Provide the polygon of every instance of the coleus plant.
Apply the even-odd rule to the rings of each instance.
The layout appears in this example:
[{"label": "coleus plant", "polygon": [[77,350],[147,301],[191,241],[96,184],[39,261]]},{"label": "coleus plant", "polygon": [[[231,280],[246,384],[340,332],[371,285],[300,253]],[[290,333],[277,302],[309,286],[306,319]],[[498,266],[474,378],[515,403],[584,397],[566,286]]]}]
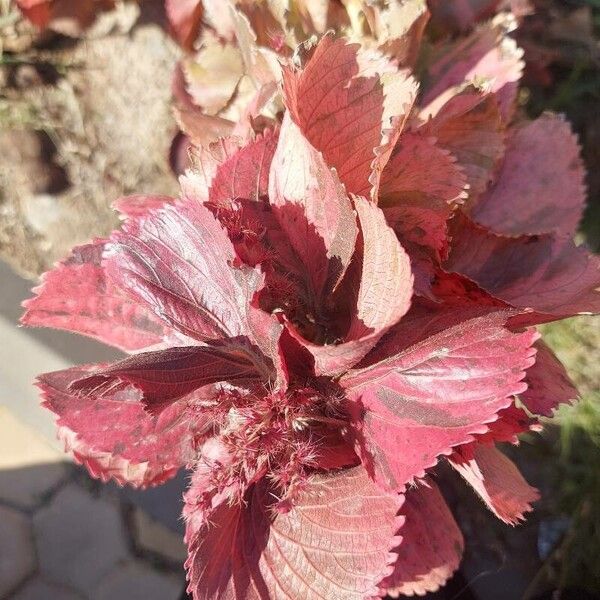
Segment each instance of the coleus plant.
[{"label": "coleus plant", "polygon": [[[25,306],[24,325],[57,327],[88,335],[131,354],[115,364],[86,365],[39,376],[44,405],[56,415],[59,435],[69,451],[97,478],[142,487],[161,484],[186,465],[192,472],[185,504],[189,591],[195,599],[363,598],[420,594],[440,588],[458,566],[465,542],[435,482],[435,464],[447,460],[500,520],[516,525],[538,496],[496,444],[517,441],[520,432],[540,428],[539,419],[577,395],[562,366],[534,329],[536,324],[600,309],[600,262],[571,240],[584,204],[583,170],[575,138],[564,120],[549,114],[531,122],[515,117],[515,100],[521,65],[519,52],[509,52],[495,23],[460,41],[429,68],[421,93],[408,61],[328,33],[281,62],[280,100],[285,110],[271,117],[245,112],[232,133],[193,151],[192,167],[181,179],[181,197],[131,196],[116,201],[124,225],[109,237],[80,247],[46,276]],[[422,31],[407,24],[405,46],[418,45]]]}]

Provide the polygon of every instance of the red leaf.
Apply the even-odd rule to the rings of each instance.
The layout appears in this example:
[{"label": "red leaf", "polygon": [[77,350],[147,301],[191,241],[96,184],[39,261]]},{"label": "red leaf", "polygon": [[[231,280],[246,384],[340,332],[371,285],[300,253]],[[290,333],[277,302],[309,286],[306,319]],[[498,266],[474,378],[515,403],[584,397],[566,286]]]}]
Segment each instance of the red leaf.
[{"label": "red leaf", "polygon": [[327,35],[322,38],[305,68],[300,71],[283,68],[285,103],[293,119],[309,142],[323,154],[326,162],[337,170],[338,175],[348,192],[369,197],[373,186],[376,192],[379,176],[416,98],[417,86],[412,78],[398,71],[389,60],[373,51],[361,51],[359,45]]},{"label": "red leaf", "polygon": [[141,402],[152,412],[159,412],[176,400],[199,388],[223,381],[240,383],[260,380],[259,374],[246,355],[223,344],[215,345],[171,348],[155,352],[141,353],[113,364],[105,368],[98,369],[92,375],[72,383],[70,389],[91,396],[109,396],[133,386],[142,392]]},{"label": "red leaf", "polygon": [[52,4],[53,0],[16,0],[16,4],[26,18],[34,24],[37,28],[44,29],[48,24],[52,17]]},{"label": "red leaf", "polygon": [[269,198],[277,217],[293,248],[305,267],[314,305],[318,306],[323,303],[323,296],[332,292],[341,280],[349,264],[354,250],[357,233],[356,220],[351,203],[337,177],[329,168],[322,157],[303,136],[298,127],[287,113],[284,118],[277,148],[271,166],[269,181]]},{"label": "red leaf", "polygon": [[173,36],[185,49],[192,50],[200,29],[203,12],[202,0],[165,0],[165,8],[167,16]]},{"label": "red leaf", "polygon": [[485,228],[474,223],[462,213],[457,213],[451,222],[451,236],[453,241],[448,259],[443,266],[445,270],[459,273],[469,278],[495,297],[515,307],[533,309],[536,313],[516,318],[515,324],[532,324],[589,312],[600,312],[600,294],[596,290],[600,285],[600,260],[581,247],[577,247],[569,239],[548,235],[511,237],[495,234]]},{"label": "red leaf", "polygon": [[508,122],[513,113],[519,81],[521,77],[524,65],[522,59],[523,51],[518,48],[514,40],[507,35],[513,23],[511,17],[500,14],[494,21],[481,25],[468,37],[459,38],[457,42],[447,47],[440,48],[439,57],[429,66],[427,79],[433,83],[424,95],[423,106],[433,102],[439,97],[451,93],[453,88],[474,81],[484,81],[499,102],[500,110],[504,120]]},{"label": "red leaf", "polygon": [[[94,373],[95,366],[82,366],[39,376],[38,384],[44,399],[44,406],[58,416],[59,435],[78,461],[86,466],[92,475],[105,481],[113,479],[122,485],[126,483],[139,487],[157,485],[173,476],[192,457],[192,445],[194,430],[185,415],[186,407],[184,403],[174,403],[156,418],[146,412],[136,393],[131,391],[102,397],[78,395],[70,390],[71,383]],[[195,426],[198,434],[202,426],[198,420]]]},{"label": "red leaf", "polygon": [[470,86],[460,93],[452,96],[419,131],[423,134],[436,137],[439,146],[448,150],[457,158],[458,165],[464,169],[469,185],[469,203],[473,202],[487,187],[504,153],[504,134],[496,97],[491,94],[485,94]]},{"label": "red leaf", "polygon": [[541,430],[541,426],[537,420],[530,418],[524,410],[518,407],[514,403],[506,408],[499,411],[497,420],[490,424],[488,432],[476,436],[476,441],[489,444],[499,442],[506,442],[515,445],[519,444],[519,435],[528,431],[537,431]]},{"label": "red leaf", "polygon": [[86,335],[125,351],[135,351],[171,342],[186,343],[185,338],[159,320],[153,313],[131,299],[107,277],[101,263],[105,242],[99,240],[92,243],[74,248],[69,257],[43,276],[41,285],[35,289],[36,296],[24,302],[25,312],[21,319],[21,323],[28,326],[48,326]]},{"label": "red leaf", "polygon": [[511,235],[544,233],[553,231],[567,235],[573,235],[580,220],[585,203],[585,173],[576,137],[568,124],[563,118],[548,113],[536,120],[513,130],[508,142],[505,158],[494,185],[479,201],[473,211],[474,219],[498,232]]},{"label": "red leaf", "polygon": [[434,465],[441,454],[448,454],[451,448],[471,440],[473,434],[486,432],[488,423],[495,420],[497,412],[511,403],[510,396],[524,391],[523,373],[533,362],[531,346],[537,335],[532,331],[516,334],[505,329],[504,324],[510,313],[498,312],[468,318],[464,308],[459,310],[427,311],[414,311],[403,319],[373,353],[373,360],[383,356],[383,360],[348,373],[339,382],[347,391],[360,453],[364,461],[371,463],[378,481],[387,487],[399,489]]},{"label": "red leaf", "polygon": [[188,524],[186,536],[190,553],[186,566],[189,580],[188,592],[197,600],[246,600],[262,598],[301,598],[305,600],[321,600],[325,598],[342,598],[349,600],[362,600],[377,595],[377,583],[389,573],[395,556],[389,552],[399,541],[395,535],[402,522],[396,515],[402,503],[402,496],[381,492],[371,481],[362,467],[312,477],[288,514],[275,513],[271,510],[272,500],[265,482],[256,483],[246,496],[247,504],[241,507],[223,504],[211,515],[211,524],[198,529]]},{"label": "red leaf", "polygon": [[562,403],[572,403],[578,396],[577,390],[567,373],[565,368],[549,347],[539,340],[536,344],[537,351],[535,364],[528,369],[526,379],[528,386],[527,390],[520,395],[521,400],[527,409],[531,413],[550,417],[555,409]]},{"label": "red leaf", "polygon": [[190,200],[152,213],[145,218],[126,220],[122,232],[115,232],[111,238],[110,253],[105,262],[109,276],[133,298],[151,309],[174,328],[200,341],[225,337],[246,337],[260,346],[264,327],[274,323],[271,317],[251,305],[253,295],[262,285],[262,278],[258,272],[249,268],[239,269],[231,266],[235,258],[234,249],[225,232],[207,208]]},{"label": "red leaf", "polygon": [[502,453],[492,445],[484,444],[473,444],[455,451],[451,456],[449,462],[473,488],[495,515],[507,524],[515,525],[524,518],[523,514],[532,510],[531,503],[539,498],[539,492],[526,482],[515,465]]},{"label": "red leaf", "polygon": [[431,480],[407,492],[405,502],[400,513],[406,518],[402,531],[402,544],[397,548],[398,556],[393,573],[382,582],[380,586],[387,595],[392,597],[421,595],[436,591],[447,582],[459,566],[464,548],[464,539],[444,499],[436,485]]},{"label": "red leaf", "polygon": [[466,179],[453,157],[446,151],[436,146],[433,140],[410,133],[401,136],[382,174],[379,193],[379,206],[384,210],[388,224],[396,231],[402,241],[407,241],[427,247],[438,255],[443,249],[447,241],[447,232],[446,223],[455,205],[466,196],[465,190]]},{"label": "red leaf", "polygon": [[62,34],[72,37],[79,37],[85,29],[93,24],[98,13],[114,8],[114,0],[16,0],[17,5],[25,17],[37,27],[41,29],[49,28]]}]

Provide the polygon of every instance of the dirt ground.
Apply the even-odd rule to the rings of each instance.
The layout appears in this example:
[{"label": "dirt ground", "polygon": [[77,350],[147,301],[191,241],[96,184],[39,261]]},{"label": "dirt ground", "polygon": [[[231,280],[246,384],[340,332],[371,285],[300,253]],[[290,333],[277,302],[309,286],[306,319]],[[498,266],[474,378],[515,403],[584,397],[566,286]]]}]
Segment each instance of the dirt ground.
[{"label": "dirt ground", "polygon": [[177,129],[171,115],[171,76],[178,53],[177,47],[165,33],[160,10],[161,3],[144,2],[141,10],[136,4],[122,4],[114,11],[103,16],[82,39],[74,40],[51,34],[36,36],[25,22],[15,19],[15,10],[9,2],[0,15],[0,37],[4,51],[1,56],[0,87],[0,256],[22,274],[34,278],[64,255],[72,245],[109,232],[117,222],[109,203],[123,194],[135,192],[169,193],[175,191],[176,184],[168,162],[170,143]]}]

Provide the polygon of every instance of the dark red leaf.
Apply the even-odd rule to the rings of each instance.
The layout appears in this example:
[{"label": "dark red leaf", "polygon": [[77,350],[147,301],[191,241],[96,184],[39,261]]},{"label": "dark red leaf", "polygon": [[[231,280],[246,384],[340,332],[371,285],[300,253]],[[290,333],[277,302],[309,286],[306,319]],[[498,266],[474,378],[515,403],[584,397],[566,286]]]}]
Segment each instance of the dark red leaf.
[{"label": "dark red leaf", "polygon": [[348,330],[340,343],[321,345],[306,341],[292,327],[288,326],[291,335],[303,345],[313,356],[315,374],[320,375],[339,375],[357,363],[368,353],[387,330],[400,320],[410,307],[414,281],[408,256],[399,243],[392,229],[386,224],[383,212],[376,205],[361,197],[355,197],[354,203],[360,227],[359,250],[355,258],[358,286],[352,277],[347,283],[347,287],[342,287],[339,294],[347,296],[346,300],[351,312]]},{"label": "dark red leaf", "polygon": [[408,241],[426,247],[438,255],[444,248],[447,241],[447,232],[446,223],[454,207],[465,198],[466,178],[449,152],[436,146],[434,140],[410,133],[405,133],[399,140],[382,174],[379,193],[379,205],[384,211],[388,223],[396,232],[402,242]]},{"label": "dark red leaf", "polygon": [[532,510],[531,504],[539,498],[539,492],[526,482],[516,466],[502,453],[493,445],[476,443],[469,445],[454,452],[449,459],[450,464],[456,469],[473,488],[495,515],[507,524],[515,525],[524,518],[523,514]]},{"label": "dark red leaf", "polygon": [[387,595],[392,597],[421,595],[438,590],[453,575],[460,563],[464,547],[463,537],[444,499],[433,481],[427,479],[425,483],[408,491],[401,513],[405,518],[405,522],[401,530],[402,542],[396,550],[398,554],[393,573],[382,582],[380,586]]},{"label": "dark red leaf", "polygon": [[581,247],[577,247],[570,239],[549,235],[511,237],[495,234],[485,228],[474,223],[463,214],[457,213],[451,223],[451,236],[453,241],[448,259],[443,265],[445,270],[459,273],[467,277],[493,296],[515,307],[533,309],[534,313],[517,318],[517,324],[532,324],[584,313],[600,312],[600,294],[597,290],[600,286],[600,260]]},{"label": "dark red leaf", "polygon": [[219,382],[244,383],[260,380],[260,375],[246,354],[225,345],[208,345],[200,346],[171,348],[155,352],[140,353],[104,368],[97,369],[94,374],[72,383],[69,389],[90,396],[110,396],[131,386],[141,391],[143,404],[152,412],[159,412],[176,400],[197,389]]},{"label": "dark red leaf", "polygon": [[563,403],[571,403],[578,398],[578,392],[568,375],[564,366],[548,346],[540,340],[536,344],[537,351],[535,364],[528,369],[526,379],[528,386],[527,390],[520,395],[521,400],[529,412],[538,415],[551,416],[556,408]]},{"label": "dark red leaf", "polygon": [[501,15],[494,20],[479,27],[470,35],[459,39],[451,45],[441,48],[436,59],[428,68],[428,80],[432,83],[422,99],[424,105],[434,102],[445,95],[446,97],[463,84],[483,80],[498,99],[503,118],[507,123],[513,114],[519,81],[521,77],[524,65],[522,60],[523,52],[507,33],[512,24],[511,16]]},{"label": "dark red leaf", "polygon": [[576,137],[567,122],[561,117],[546,113],[536,120],[512,130],[507,146],[505,158],[494,185],[477,203],[472,214],[475,220],[500,233],[512,235],[545,233],[552,231],[569,236],[574,233],[581,218],[585,202],[585,173]]},{"label": "dark red leaf", "polygon": [[351,203],[335,173],[331,171],[322,156],[305,138],[287,113],[280,132],[278,147],[272,162],[269,180],[269,198],[281,227],[288,237],[289,242],[306,268],[307,284],[311,286],[309,295],[317,306],[323,303],[323,296],[332,292],[341,280],[353,255],[357,233],[356,219]]},{"label": "dark red leaf", "polygon": [[[458,165],[464,169],[469,184],[468,199],[470,205],[486,189],[504,153],[504,136],[503,127],[496,97],[492,94],[486,94],[470,86],[461,92],[452,96],[434,112],[434,116],[418,130],[423,134],[436,137],[438,146],[449,150],[457,159]],[[424,114],[428,114],[430,109],[425,109]]]},{"label": "dark red leaf", "polygon": [[214,177],[211,182],[208,199],[211,204],[221,207],[229,207],[232,200],[243,199],[257,202],[266,200],[269,183],[269,171],[277,145],[278,137],[278,132],[270,130],[266,131],[228,157],[217,167]]}]

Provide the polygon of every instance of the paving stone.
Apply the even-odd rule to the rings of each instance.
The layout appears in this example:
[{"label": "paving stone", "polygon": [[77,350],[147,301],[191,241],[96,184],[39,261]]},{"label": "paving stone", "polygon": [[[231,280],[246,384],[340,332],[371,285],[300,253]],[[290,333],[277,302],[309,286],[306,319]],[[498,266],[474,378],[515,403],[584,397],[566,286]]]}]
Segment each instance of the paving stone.
[{"label": "paving stone", "polygon": [[65,456],[48,445],[39,435],[16,418],[6,407],[0,406],[0,500],[22,508],[31,509],[38,505],[46,493],[57,485],[67,474],[67,464],[64,460]]},{"label": "paving stone", "polygon": [[94,498],[85,490],[74,484],[68,484],[54,496],[52,503],[37,512],[33,519],[40,571],[45,578],[53,582],[70,586],[83,593],[94,587],[120,560],[127,558],[129,553],[122,520],[117,506],[107,500]]},{"label": "paving stone", "polygon": [[83,596],[68,588],[63,586],[57,585],[47,582],[40,578],[36,578],[25,584],[17,593],[12,596],[11,600],[85,600]]},{"label": "paving stone", "polygon": [[144,510],[136,509],[134,513],[134,521],[135,539],[137,546],[143,550],[149,551],[161,556],[171,562],[183,564],[187,555],[187,551],[182,536],[172,531],[157,520],[151,518]]},{"label": "paving stone", "polygon": [[32,538],[31,523],[29,518],[15,510],[0,506],[0,598],[4,598],[31,574],[35,568],[35,552]]},{"label": "paving stone", "polygon": [[92,592],[90,596],[91,600],[179,600],[185,583],[183,573],[180,578],[158,572],[141,561],[132,561],[122,565],[111,572]]}]

